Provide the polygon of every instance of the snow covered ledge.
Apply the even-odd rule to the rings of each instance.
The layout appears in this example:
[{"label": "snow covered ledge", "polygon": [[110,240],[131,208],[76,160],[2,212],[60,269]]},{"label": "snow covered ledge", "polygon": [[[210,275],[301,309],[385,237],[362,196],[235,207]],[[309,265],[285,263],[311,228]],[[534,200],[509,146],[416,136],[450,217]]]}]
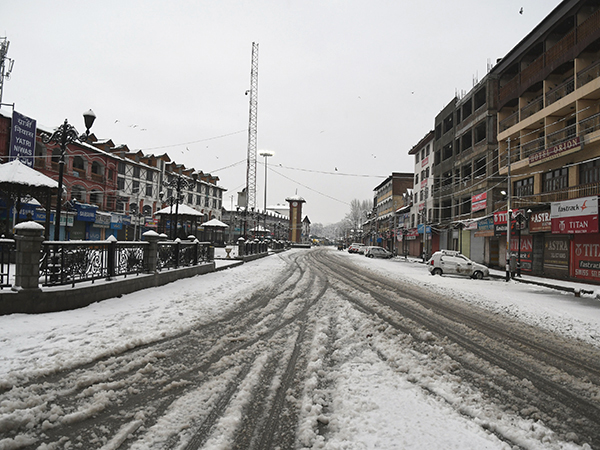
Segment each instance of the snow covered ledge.
[{"label": "snow covered ledge", "polygon": [[16,256],[15,275],[15,283],[11,289],[18,292],[29,291],[27,292],[40,291],[39,282],[39,263],[43,238],[44,227],[33,221],[19,223],[15,227]]}]

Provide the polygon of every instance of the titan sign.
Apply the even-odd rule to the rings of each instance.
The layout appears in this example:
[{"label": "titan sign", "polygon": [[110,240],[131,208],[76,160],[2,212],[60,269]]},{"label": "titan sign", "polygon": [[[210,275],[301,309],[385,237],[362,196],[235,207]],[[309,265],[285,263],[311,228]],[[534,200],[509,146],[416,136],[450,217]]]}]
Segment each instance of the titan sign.
[{"label": "titan sign", "polygon": [[598,196],[592,196],[578,199],[552,203],[551,206],[551,225],[553,234],[571,234],[598,233]]}]

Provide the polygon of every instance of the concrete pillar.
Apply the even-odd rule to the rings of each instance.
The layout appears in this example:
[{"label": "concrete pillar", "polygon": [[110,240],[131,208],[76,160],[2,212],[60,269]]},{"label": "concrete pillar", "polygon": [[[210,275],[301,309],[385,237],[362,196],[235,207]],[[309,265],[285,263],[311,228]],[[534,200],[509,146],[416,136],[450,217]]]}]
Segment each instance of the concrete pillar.
[{"label": "concrete pillar", "polygon": [[149,243],[148,247],[144,250],[144,265],[147,269],[148,273],[158,273],[158,241],[160,240],[161,236],[153,230],[150,230],[142,234],[144,240],[148,241]]},{"label": "concrete pillar", "polygon": [[15,282],[11,290],[22,292],[25,291],[41,290],[39,286],[39,268],[42,243],[44,239],[43,234],[45,228],[41,225],[32,221],[27,222],[23,222],[15,226],[16,256],[15,263]]},{"label": "concrete pillar", "polygon": [[245,255],[245,239],[242,237],[241,237],[237,240],[238,250],[238,256],[241,257]]}]

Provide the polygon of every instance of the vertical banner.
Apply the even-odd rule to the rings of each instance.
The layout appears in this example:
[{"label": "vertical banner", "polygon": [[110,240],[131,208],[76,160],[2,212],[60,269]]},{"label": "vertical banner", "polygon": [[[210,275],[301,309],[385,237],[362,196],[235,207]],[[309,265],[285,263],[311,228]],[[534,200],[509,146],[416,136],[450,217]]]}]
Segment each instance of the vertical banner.
[{"label": "vertical banner", "polygon": [[30,167],[33,167],[33,161],[36,137],[36,120],[32,119],[21,114],[14,110],[13,113],[11,128],[11,135],[9,151],[10,160],[18,159],[23,163]]}]

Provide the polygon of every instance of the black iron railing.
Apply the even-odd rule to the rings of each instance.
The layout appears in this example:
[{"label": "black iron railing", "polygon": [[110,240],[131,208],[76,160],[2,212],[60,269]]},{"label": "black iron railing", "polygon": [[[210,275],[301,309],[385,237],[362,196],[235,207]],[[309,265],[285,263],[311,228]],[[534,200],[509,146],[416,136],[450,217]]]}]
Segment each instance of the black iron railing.
[{"label": "black iron railing", "polygon": [[[155,270],[149,265],[152,259],[150,243],[145,241],[130,242],[106,241],[47,241],[43,243],[40,265],[40,276],[43,286],[66,285],[87,281],[92,283],[100,279],[110,280],[119,276],[137,275]],[[164,270],[195,265],[210,261],[209,242],[192,242],[166,241],[157,243],[155,256],[156,264],[156,270]]]}]

